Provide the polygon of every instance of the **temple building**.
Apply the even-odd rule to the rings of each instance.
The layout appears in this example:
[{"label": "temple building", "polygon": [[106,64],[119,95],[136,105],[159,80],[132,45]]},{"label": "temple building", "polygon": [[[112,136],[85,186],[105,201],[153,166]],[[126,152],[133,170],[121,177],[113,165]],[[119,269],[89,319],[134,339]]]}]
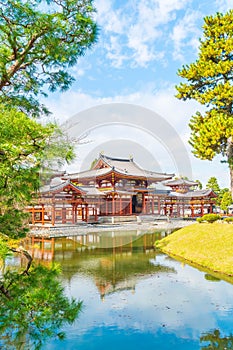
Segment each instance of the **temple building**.
[{"label": "temple building", "polygon": [[195,211],[198,210],[204,213],[205,208],[208,207],[208,212],[212,212],[214,201],[211,199],[217,196],[210,190],[199,191],[195,190],[197,183],[183,179],[173,180],[174,174],[169,174],[144,170],[134,162],[133,158],[125,159],[119,158],[115,158],[100,154],[99,158],[92,168],[86,171],[70,174],[65,173],[57,177],[52,178],[50,183],[41,188],[38,198],[34,206],[32,206],[27,210],[32,213],[31,224],[39,223],[43,225],[47,223],[54,225],[59,223],[66,224],[75,224],[80,221],[91,222],[97,222],[99,217],[104,217],[149,215],[153,214],[158,215],[185,216],[186,211],[190,209],[190,215],[195,217]]},{"label": "temple building", "polygon": [[168,214],[172,217],[173,216],[180,217],[191,216],[189,217],[201,216],[207,213],[212,213],[215,203],[215,199],[217,196],[212,189],[197,190],[198,183],[188,180],[182,178],[166,182],[167,186],[171,187],[172,190],[166,198],[164,204],[165,215]]}]

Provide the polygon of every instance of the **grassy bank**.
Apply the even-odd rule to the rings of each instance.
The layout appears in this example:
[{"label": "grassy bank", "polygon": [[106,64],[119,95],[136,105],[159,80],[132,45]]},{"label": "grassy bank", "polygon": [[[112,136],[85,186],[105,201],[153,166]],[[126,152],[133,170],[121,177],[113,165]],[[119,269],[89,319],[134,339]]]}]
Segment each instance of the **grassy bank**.
[{"label": "grassy bank", "polygon": [[214,223],[210,224],[206,223],[201,224],[194,224],[190,226],[182,228],[169,236],[157,242],[156,246],[165,253],[184,259],[188,261],[219,273],[225,274],[233,277],[233,224]]}]

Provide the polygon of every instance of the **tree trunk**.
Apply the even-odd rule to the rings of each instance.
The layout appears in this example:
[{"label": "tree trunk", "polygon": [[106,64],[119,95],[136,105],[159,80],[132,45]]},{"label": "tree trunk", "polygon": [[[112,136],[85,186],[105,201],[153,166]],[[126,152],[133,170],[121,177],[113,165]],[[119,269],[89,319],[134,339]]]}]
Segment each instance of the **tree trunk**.
[{"label": "tree trunk", "polygon": [[232,203],[233,201],[233,166],[229,164],[230,172],[230,184],[232,199]]},{"label": "tree trunk", "polygon": [[231,137],[228,141],[228,145],[227,154],[228,162],[230,173],[230,186],[232,198],[232,202],[233,200],[233,141]]}]

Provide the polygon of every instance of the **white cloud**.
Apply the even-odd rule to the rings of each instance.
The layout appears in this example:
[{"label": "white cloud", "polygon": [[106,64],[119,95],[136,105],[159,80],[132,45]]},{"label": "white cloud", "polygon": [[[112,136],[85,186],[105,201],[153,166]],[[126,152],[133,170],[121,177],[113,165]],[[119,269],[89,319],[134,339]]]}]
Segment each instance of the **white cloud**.
[{"label": "white cloud", "polygon": [[[69,92],[61,94],[59,98],[57,96],[54,100],[50,99],[48,106],[53,112],[55,117],[62,123],[63,122],[70,117],[82,111],[98,105],[114,103],[127,103],[145,107],[157,113],[169,123],[174,128],[185,145],[188,153],[191,160],[192,166],[193,179],[199,179],[205,184],[210,176],[214,175],[219,179],[221,179],[221,187],[229,187],[229,173],[226,165],[220,164],[219,158],[218,158],[212,162],[197,160],[191,153],[191,148],[188,144],[188,140],[190,135],[190,131],[188,124],[191,116],[199,109],[199,105],[193,101],[185,102],[178,100],[174,97],[175,92],[173,88],[168,88],[153,93],[150,91],[140,91],[126,95],[111,96],[102,98],[90,96],[79,91],[75,92]],[[100,129],[100,133],[104,133],[99,137],[106,140],[105,129]],[[149,149],[149,139],[144,138],[143,144]],[[97,145],[94,138],[89,146],[94,149]],[[84,149],[81,147],[81,154],[79,148],[79,161],[82,162],[82,153]],[[122,132],[120,135],[112,137],[113,141],[116,139],[122,138]],[[108,140],[112,138],[109,131],[108,134]],[[157,163],[161,162],[160,156],[158,156]],[[85,153],[83,157],[87,157]],[[173,171],[177,171],[174,167]],[[186,175],[184,174],[176,174],[179,175]]]},{"label": "white cloud", "polygon": [[114,10],[113,3],[111,0],[97,0],[96,3],[97,11],[97,15],[96,19],[101,29],[101,31],[113,33],[117,34],[121,34],[124,33],[125,27],[127,24],[127,18],[124,14],[123,8],[119,10],[115,9]]},{"label": "white cloud", "polygon": [[231,9],[233,9],[233,0],[215,0],[215,5],[217,9],[218,7],[218,11],[223,12],[225,12]]},{"label": "white cloud", "polygon": [[180,19],[173,29],[171,36],[170,36],[173,41],[174,49],[173,58],[177,60],[184,61],[184,54],[187,50],[187,46],[191,47],[196,52],[199,44],[198,38],[201,36],[201,32],[198,27],[197,22],[200,18],[201,15],[199,11],[187,11],[184,17]]},{"label": "white cloud", "polygon": [[100,34],[100,42],[104,44],[107,52],[107,56],[113,64],[114,67],[120,67],[126,62],[130,62],[130,66],[136,66],[145,67],[148,63],[159,59],[163,59],[164,54],[160,47],[159,42],[163,37],[165,41],[169,35],[169,27],[161,29],[162,25],[173,23],[177,16],[177,12],[187,6],[187,0],[141,0],[135,3],[135,1],[128,1],[119,8],[116,8],[113,1],[98,0],[96,4],[98,12],[97,19],[101,29]]},{"label": "white cloud", "polygon": [[112,66],[116,68],[118,68],[122,66],[124,62],[128,60],[128,56],[125,54],[123,54],[122,45],[120,42],[119,37],[115,35],[111,35],[109,39],[109,43],[105,45],[105,47],[107,50],[107,58],[109,58],[112,62]]}]

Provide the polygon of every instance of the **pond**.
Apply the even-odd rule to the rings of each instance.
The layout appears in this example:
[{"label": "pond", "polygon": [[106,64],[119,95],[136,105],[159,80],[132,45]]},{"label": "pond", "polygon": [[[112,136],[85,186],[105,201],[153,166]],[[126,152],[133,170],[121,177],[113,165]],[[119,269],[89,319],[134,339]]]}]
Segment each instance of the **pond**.
[{"label": "pond", "polygon": [[62,281],[67,295],[83,300],[84,306],[80,316],[73,325],[66,328],[66,337],[63,341],[51,340],[42,348],[47,350],[72,349],[82,350],[123,349],[157,349],[161,350],[174,349],[184,350],[205,349],[233,349],[233,285],[205,271],[201,271],[182,262],[177,261],[155,250],[154,245],[155,241],[168,233],[164,232],[146,233],[140,231],[122,232],[112,231],[85,235],[33,242],[34,248],[30,250],[35,259],[41,259],[46,264],[52,260],[62,265]]}]

